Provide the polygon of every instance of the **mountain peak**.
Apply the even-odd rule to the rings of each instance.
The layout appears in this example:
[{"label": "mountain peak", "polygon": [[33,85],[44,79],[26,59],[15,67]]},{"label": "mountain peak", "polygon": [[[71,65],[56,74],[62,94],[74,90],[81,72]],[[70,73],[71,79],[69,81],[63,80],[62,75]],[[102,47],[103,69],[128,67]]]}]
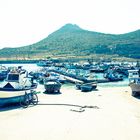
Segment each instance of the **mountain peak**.
[{"label": "mountain peak", "polygon": [[70,31],[73,30],[71,31],[76,30],[82,30],[78,25],[69,23],[67,24],[66,24],[59,29],[61,30],[66,31]]}]

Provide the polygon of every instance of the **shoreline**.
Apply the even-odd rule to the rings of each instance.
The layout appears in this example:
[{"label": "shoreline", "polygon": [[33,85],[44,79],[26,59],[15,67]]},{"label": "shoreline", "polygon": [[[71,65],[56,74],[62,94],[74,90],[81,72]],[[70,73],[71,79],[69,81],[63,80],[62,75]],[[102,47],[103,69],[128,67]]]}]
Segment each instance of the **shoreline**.
[{"label": "shoreline", "polygon": [[38,62],[40,60],[0,60],[0,64],[33,64]]}]

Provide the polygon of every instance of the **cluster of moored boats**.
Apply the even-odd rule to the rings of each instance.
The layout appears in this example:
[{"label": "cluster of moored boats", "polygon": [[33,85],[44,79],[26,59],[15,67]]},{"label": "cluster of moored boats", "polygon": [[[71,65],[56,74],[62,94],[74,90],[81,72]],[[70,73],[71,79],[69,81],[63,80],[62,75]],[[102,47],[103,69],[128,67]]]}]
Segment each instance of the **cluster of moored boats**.
[{"label": "cluster of moored boats", "polygon": [[[44,93],[60,93],[61,85],[64,83],[71,82],[75,84],[76,89],[80,90],[83,92],[88,92],[96,89],[97,88],[97,84],[103,82],[108,82],[121,81],[125,78],[129,78],[129,84],[132,90],[132,95],[135,96],[139,94],[140,92],[140,72],[139,68],[140,68],[137,64],[127,64],[127,65],[115,63],[85,63],[81,64],[75,63],[58,63],[48,62],[47,61],[46,66],[44,60],[43,62],[39,62],[38,66],[41,66],[39,70],[37,71],[32,71],[28,73],[28,71],[19,66],[20,67],[9,67],[7,68],[3,66],[0,66],[0,81],[1,79],[0,86],[0,106],[11,103],[21,103],[26,105],[27,102],[29,102],[30,97],[37,87],[37,84],[43,84],[45,89]],[[103,75],[102,79],[97,77],[96,73],[102,73]]]},{"label": "cluster of moored boats", "polygon": [[[69,63],[71,62],[63,63],[56,63],[52,61],[41,61],[38,65],[44,67],[41,69],[43,70],[38,73],[34,73],[34,74],[40,82],[43,81],[44,77],[47,78],[43,75],[49,74],[50,75],[49,77],[53,79],[53,78],[60,82],[61,83],[70,82],[75,83],[77,89],[79,89],[82,91],[92,91],[92,90],[97,88],[97,83],[112,82],[122,81],[126,78],[130,78],[129,74],[130,75],[132,75],[132,71],[139,71],[140,67],[139,62],[135,63],[130,63],[126,62],[122,63],[114,62],[103,62],[97,63],[93,62],[79,63]],[[96,73],[102,73],[103,75],[103,77],[101,78],[97,77]],[[39,65],[42,63],[43,63],[43,65]],[[133,94],[131,95],[134,95],[134,91]],[[139,77],[139,76],[140,75],[136,76]],[[46,62],[46,66],[45,64]]]}]

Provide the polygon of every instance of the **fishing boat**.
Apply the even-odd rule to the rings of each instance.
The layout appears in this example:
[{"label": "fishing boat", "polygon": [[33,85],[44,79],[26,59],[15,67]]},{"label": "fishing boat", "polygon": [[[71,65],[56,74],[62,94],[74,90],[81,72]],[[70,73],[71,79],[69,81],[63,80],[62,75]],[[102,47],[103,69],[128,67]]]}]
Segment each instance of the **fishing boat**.
[{"label": "fishing boat", "polygon": [[37,83],[34,83],[31,77],[28,77],[28,74],[26,70],[16,69],[17,70],[13,69],[15,70],[11,70],[8,74],[6,79],[2,82],[1,81],[0,88],[0,107],[5,105],[10,104],[21,102],[23,99],[24,101],[25,93],[27,94],[30,94],[31,92],[31,90],[33,90],[37,88]]},{"label": "fishing boat", "polygon": [[123,77],[121,75],[117,74],[111,74],[106,78],[111,82],[123,81]]},{"label": "fishing boat", "polygon": [[97,65],[98,66],[93,66],[90,68],[90,72],[101,73],[102,73],[106,70],[101,67]]},{"label": "fishing boat", "polygon": [[117,70],[109,69],[108,71],[104,73],[104,78],[108,79],[111,83],[112,82],[123,81],[123,76],[117,72],[115,71]]},{"label": "fishing boat", "polygon": [[61,84],[57,79],[50,76],[51,77],[46,77],[44,80],[44,84],[45,92],[43,93],[60,93]]},{"label": "fishing boat", "polygon": [[89,83],[76,83],[76,88],[81,90],[82,92],[86,92],[91,91],[97,88],[97,82],[91,82]]},{"label": "fishing boat", "polygon": [[49,81],[45,83],[44,84],[45,90],[45,94],[46,92],[49,93],[60,93],[61,83],[60,83],[56,81]]},{"label": "fishing boat", "polygon": [[129,85],[132,91],[132,96],[135,96],[140,95],[140,70],[131,70],[127,71],[129,72]]},{"label": "fishing boat", "polygon": [[37,64],[37,66],[44,67],[51,66],[53,63],[53,61],[49,60],[40,60]]}]

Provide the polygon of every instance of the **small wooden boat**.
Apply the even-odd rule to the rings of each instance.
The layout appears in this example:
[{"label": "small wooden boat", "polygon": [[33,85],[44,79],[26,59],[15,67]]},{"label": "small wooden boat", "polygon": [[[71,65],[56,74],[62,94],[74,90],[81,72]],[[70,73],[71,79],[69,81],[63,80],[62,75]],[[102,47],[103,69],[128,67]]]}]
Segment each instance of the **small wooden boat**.
[{"label": "small wooden boat", "polygon": [[33,90],[37,88],[37,84],[33,82],[31,78],[27,77],[27,75],[26,71],[21,70],[17,69],[19,70],[12,70],[12,71],[8,73],[7,77],[2,83],[1,81],[0,88],[0,106],[3,106],[9,104],[17,103],[24,99],[25,93],[26,91],[26,94],[30,94],[31,92],[31,90]]},{"label": "small wooden boat", "polygon": [[117,73],[104,73],[104,78],[108,79],[111,83],[112,82],[123,81],[123,76]]},{"label": "small wooden boat", "polygon": [[77,83],[76,86],[78,90],[79,88],[82,92],[86,92],[91,91],[97,88],[97,83],[95,82],[92,82],[88,83],[84,83],[80,84],[82,83]]},{"label": "small wooden boat", "polygon": [[60,93],[61,83],[55,80],[47,80],[44,82],[45,92],[46,93]]},{"label": "small wooden boat", "polygon": [[37,64],[37,66],[44,67],[51,66],[53,63],[53,61],[49,60],[40,60]]},{"label": "small wooden boat", "polygon": [[48,76],[46,77],[45,77],[43,81],[45,90],[45,93],[60,93],[61,84],[57,79],[55,76]]},{"label": "small wooden boat", "polygon": [[90,72],[101,73],[102,73],[106,70],[104,69],[99,66],[93,66],[90,68]]}]

